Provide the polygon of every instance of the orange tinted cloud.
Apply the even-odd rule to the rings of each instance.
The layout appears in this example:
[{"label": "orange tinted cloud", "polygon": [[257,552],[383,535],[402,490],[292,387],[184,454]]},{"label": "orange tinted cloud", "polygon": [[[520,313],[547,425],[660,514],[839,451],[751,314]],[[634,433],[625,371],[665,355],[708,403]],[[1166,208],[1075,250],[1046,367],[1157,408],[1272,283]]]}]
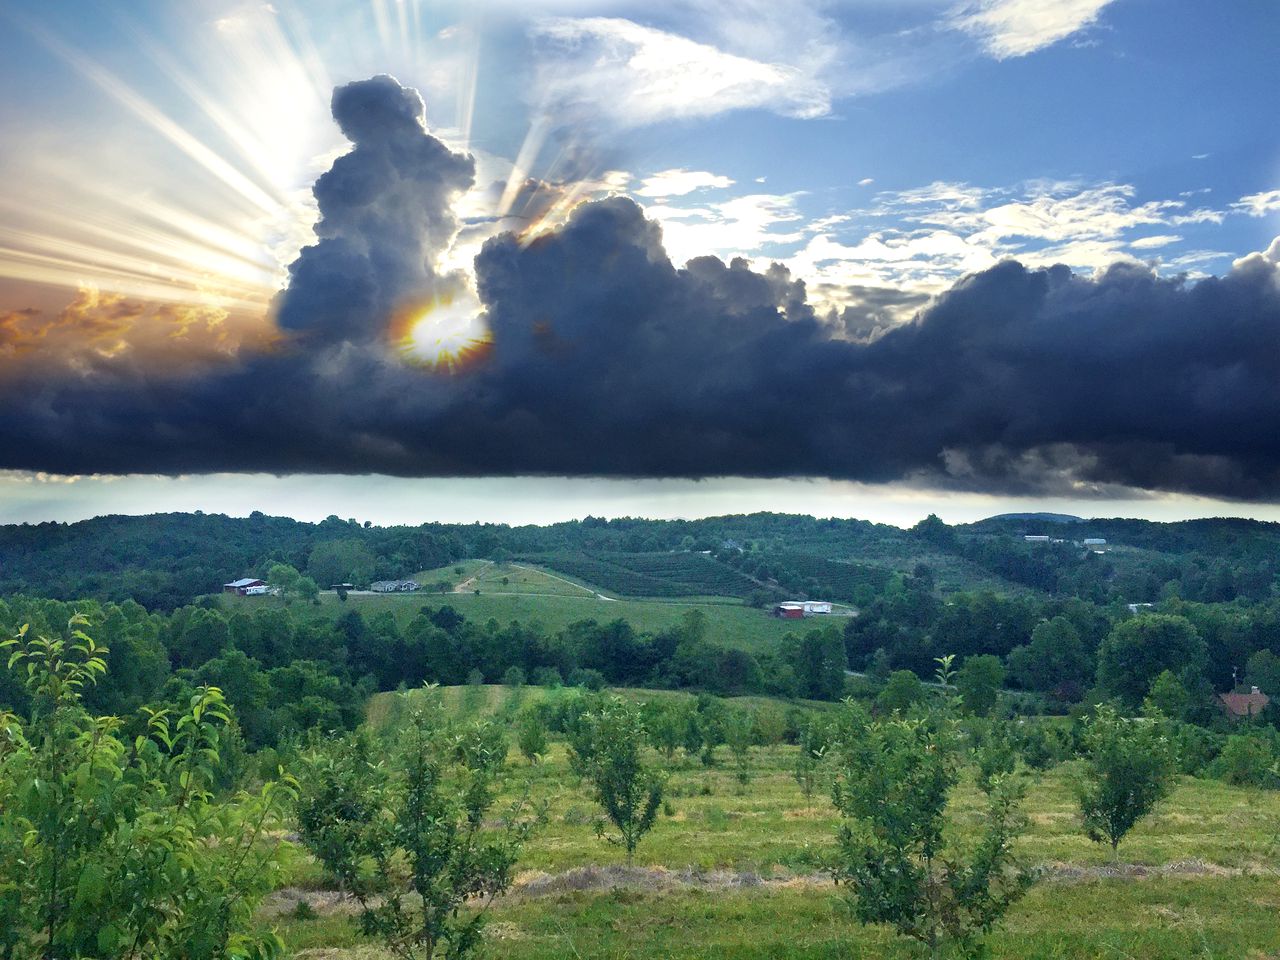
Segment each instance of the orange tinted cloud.
[{"label": "orange tinted cloud", "polygon": [[13,363],[62,364],[76,359],[100,362],[117,360],[174,367],[204,366],[236,358],[243,350],[261,351],[270,347],[279,339],[275,326],[268,318],[234,314],[221,307],[195,303],[153,302],[102,291],[91,285],[82,285],[71,302],[56,314],[31,307],[0,313],[0,370]]}]

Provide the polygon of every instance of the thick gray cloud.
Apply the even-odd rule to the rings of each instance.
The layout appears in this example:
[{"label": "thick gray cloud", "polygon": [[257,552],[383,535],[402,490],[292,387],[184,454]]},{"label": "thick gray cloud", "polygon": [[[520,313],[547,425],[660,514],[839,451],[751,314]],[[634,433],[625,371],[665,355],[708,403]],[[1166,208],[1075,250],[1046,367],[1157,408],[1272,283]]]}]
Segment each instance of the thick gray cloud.
[{"label": "thick gray cloud", "polygon": [[463,280],[436,274],[435,263],[459,229],[452,202],[474,182],[474,163],[470,157],[451,152],[442,142],[426,133],[423,122],[424,104],[418,93],[385,75],[339,87],[332,98],[332,113],[343,133],[355,146],[318,179],[313,190],[322,217],[316,227],[317,243],[304,249],[290,268],[290,283],[278,302],[278,322],[283,329],[319,339],[372,340],[385,332],[386,318],[415,299],[422,302]]},{"label": "thick gray cloud", "polygon": [[[1108,493],[1125,486],[1267,500],[1280,499],[1280,246],[1240,261],[1227,276],[1192,283],[1122,263],[1094,278],[1007,262],[959,282],[910,321],[858,342],[812,312],[803,284],[776,265],[765,271],[705,256],[676,269],[663,248],[660,228],[624,197],[581,205],[563,227],[528,242],[507,234],[488,241],[474,263],[477,286],[494,342],[486,362],[451,377],[405,363],[385,340],[390,317],[403,305],[459,282],[434,266],[458,228],[449,204],[471,181],[471,163],[424,132],[418,96],[385,77],[339,89],[334,115],[355,145],[315,186],[322,215],[317,244],[302,251],[280,300],[280,323],[294,337],[281,351],[247,356],[231,369],[165,376],[122,355],[74,365],[0,368],[0,466],[68,472],[380,472],[409,476],[531,473],[663,477],[816,475],[880,482],[902,480],[990,491]],[[905,302],[878,290],[880,304]]]}]

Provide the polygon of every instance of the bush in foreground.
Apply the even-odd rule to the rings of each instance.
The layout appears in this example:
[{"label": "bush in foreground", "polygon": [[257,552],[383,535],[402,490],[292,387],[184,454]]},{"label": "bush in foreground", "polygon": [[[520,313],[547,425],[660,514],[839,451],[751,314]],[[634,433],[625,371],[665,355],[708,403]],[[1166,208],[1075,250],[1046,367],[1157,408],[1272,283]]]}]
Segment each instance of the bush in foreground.
[{"label": "bush in foreground", "polygon": [[465,957],[479,947],[489,904],[509,888],[520,849],[532,826],[522,799],[505,812],[495,827],[488,824],[508,746],[501,730],[490,722],[459,727],[447,721],[438,691],[430,687],[400,735],[398,748],[386,762],[375,762],[360,742],[343,740],[306,758],[300,781],[297,814],[301,841],[360,908],[358,923],[363,934],[381,940],[393,955],[404,960]]},{"label": "bush in foreground", "polygon": [[1115,856],[1122,839],[1171,791],[1176,767],[1173,749],[1165,733],[1163,720],[1143,718],[1133,719],[1122,717],[1110,706],[1102,705],[1087,723],[1084,740],[1086,753],[1085,779],[1078,798],[1085,832],[1092,841],[1109,843]]},{"label": "bush in foreground", "polygon": [[226,799],[212,795],[232,717],[219,689],[199,688],[185,712],[150,711],[145,734],[126,743],[117,718],[92,716],[83,708],[82,691],[106,671],[106,650],[82,632],[83,618],[71,620],[67,637],[19,636],[0,645],[32,696],[29,716],[0,715],[0,957],[10,960],[74,957],[203,960],[277,955],[282,947],[272,935],[252,936],[252,913],[271,886],[282,846],[265,835],[292,796],[292,781],[269,782],[257,793]]},{"label": "bush in foreground", "polygon": [[1011,845],[1024,824],[1019,812],[1022,789],[1013,779],[994,773],[989,783],[983,822],[975,844],[963,848],[945,834],[946,811],[960,772],[962,751],[954,719],[947,704],[883,721],[875,721],[860,707],[850,702],[846,707],[832,748],[835,777],[833,801],[841,817],[834,875],[852,892],[854,914],[861,923],[884,923],[925,947],[930,957],[983,955],[982,937],[1029,888],[1033,875],[1017,866]]}]

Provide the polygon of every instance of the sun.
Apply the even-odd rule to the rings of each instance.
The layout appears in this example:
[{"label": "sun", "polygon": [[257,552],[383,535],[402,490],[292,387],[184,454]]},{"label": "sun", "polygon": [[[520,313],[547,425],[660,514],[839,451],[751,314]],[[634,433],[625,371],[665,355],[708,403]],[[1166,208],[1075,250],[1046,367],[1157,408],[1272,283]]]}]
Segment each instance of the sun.
[{"label": "sun", "polygon": [[480,306],[472,296],[436,296],[424,303],[420,301],[402,311],[393,322],[390,333],[392,343],[406,360],[443,372],[457,372],[483,359],[491,348],[492,340],[484,322]]}]

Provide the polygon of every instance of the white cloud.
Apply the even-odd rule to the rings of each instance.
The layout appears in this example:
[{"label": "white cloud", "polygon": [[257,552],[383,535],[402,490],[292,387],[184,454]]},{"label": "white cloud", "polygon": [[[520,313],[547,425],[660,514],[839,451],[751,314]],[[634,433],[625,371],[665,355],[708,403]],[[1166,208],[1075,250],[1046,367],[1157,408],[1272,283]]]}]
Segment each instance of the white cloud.
[{"label": "white cloud", "polygon": [[857,182],[859,186],[868,186],[874,182],[873,178],[868,177],[862,179]]},{"label": "white cloud", "polygon": [[686,195],[696,190],[709,188],[716,189],[726,188],[733,185],[735,181],[725,176],[715,174],[705,171],[694,171],[677,168],[672,168],[652,175],[644,179],[641,185],[635,192],[639,196],[654,198],[661,198]]},{"label": "white cloud", "polygon": [[1129,203],[1135,192],[1132,186],[1120,184],[1106,184],[1065,196],[1044,195],[1025,201],[1005,203],[982,212],[981,217],[989,225],[983,233],[994,239],[1022,237],[1051,241],[1063,241],[1085,238],[1113,238],[1125,230],[1138,226],[1164,223],[1168,214],[1184,205],[1178,201],[1154,201],[1134,206]]},{"label": "white cloud", "polygon": [[950,26],[976,36],[990,55],[1000,60],[1027,55],[1062,40],[1095,22],[1100,11],[1113,0],[969,0],[953,11],[948,20]]},{"label": "white cloud", "polygon": [[758,108],[800,118],[815,118],[829,113],[831,96],[827,87],[796,67],[738,56],[710,45],[620,18],[599,17],[575,18],[560,17],[541,20],[533,26],[534,37],[545,42],[537,80],[546,109],[560,115],[579,113],[606,118],[625,128],[671,119],[702,118],[737,109]]},{"label": "white cloud", "polygon": [[878,195],[878,215],[898,217],[909,224],[943,227],[974,237],[993,248],[1003,247],[1010,253],[1030,243],[1059,244],[1087,240],[1114,240],[1127,230],[1142,226],[1221,221],[1220,211],[1200,210],[1185,212],[1184,200],[1160,200],[1134,204],[1135,187],[1125,184],[1106,183],[1087,186],[1071,181],[1036,181],[1015,189],[983,189],[960,183],[937,182],[926,187]]},{"label": "white cloud", "polygon": [[802,219],[795,207],[795,197],[791,195],[753,194],[696,207],[682,207],[667,203],[652,204],[645,208],[646,215],[662,224],[664,245],[673,262],[679,265],[696,256],[714,254],[726,257],[736,255],[750,256],[761,251],[766,245],[796,243],[805,237],[798,222]]},{"label": "white cloud", "polygon": [[971,187],[967,184],[936,181],[928,185],[879,196],[889,199],[894,205],[919,205],[940,204],[948,209],[977,208],[990,192],[985,189]]},{"label": "white cloud", "polygon": [[1280,212],[1280,188],[1244,196],[1237,202],[1232,204],[1233,209],[1255,217],[1262,217],[1269,213]]},{"label": "white cloud", "polygon": [[1129,246],[1134,249],[1155,249],[1182,241],[1183,237],[1172,234],[1159,234],[1140,238],[1130,241]]},{"label": "white cloud", "polygon": [[[1214,251],[1185,252],[1175,246],[1185,239],[1167,228],[1179,224],[1220,223],[1224,212],[1205,209],[1188,210],[1186,199],[1135,201],[1136,189],[1127,184],[1043,180],[999,189],[942,181],[903,191],[881,191],[870,208],[820,218],[806,226],[807,242],[785,261],[795,275],[809,282],[811,297],[823,305],[840,305],[842,288],[881,287],[933,296],[963,275],[986,268],[1010,256],[1034,268],[1061,263],[1078,270],[1097,270],[1147,251],[1161,251],[1160,268],[1170,270],[1183,269],[1221,257]],[[896,319],[904,319],[914,307],[907,303]]]},{"label": "white cloud", "polygon": [[912,232],[880,231],[871,233],[854,244],[846,244],[825,233],[812,237],[803,248],[785,261],[794,274],[816,287],[838,291],[842,287],[885,286],[932,294],[941,292],[960,275],[990,267],[999,258],[987,247],[945,229]]}]

